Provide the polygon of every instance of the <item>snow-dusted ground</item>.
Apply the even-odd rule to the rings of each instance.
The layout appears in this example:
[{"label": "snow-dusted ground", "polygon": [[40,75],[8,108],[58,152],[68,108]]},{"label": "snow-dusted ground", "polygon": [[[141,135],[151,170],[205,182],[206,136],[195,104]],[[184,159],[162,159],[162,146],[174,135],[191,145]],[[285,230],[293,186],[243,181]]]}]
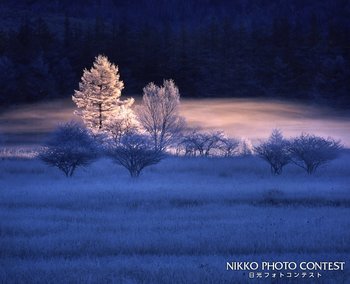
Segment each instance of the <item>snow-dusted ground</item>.
[{"label": "snow-dusted ground", "polygon": [[291,261],[325,260],[347,261],[346,272],[325,272],[315,283],[347,283],[350,278],[350,167],[350,153],[346,152],[335,161],[322,168],[313,176],[308,176],[300,169],[290,165],[281,176],[271,176],[267,164],[255,157],[223,159],[169,158],[145,170],[139,179],[131,179],[126,171],[108,160],[101,160],[84,170],[78,170],[75,177],[68,179],[56,169],[47,167],[37,160],[0,160],[0,283],[244,283],[259,282],[248,278],[247,273],[226,271],[226,261],[258,261],[262,260]]}]

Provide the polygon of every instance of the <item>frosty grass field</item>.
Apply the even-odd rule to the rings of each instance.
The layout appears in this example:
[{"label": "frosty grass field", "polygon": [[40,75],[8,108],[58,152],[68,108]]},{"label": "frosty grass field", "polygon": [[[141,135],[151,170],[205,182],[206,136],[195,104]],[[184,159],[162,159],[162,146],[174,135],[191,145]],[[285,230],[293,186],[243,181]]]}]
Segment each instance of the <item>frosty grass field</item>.
[{"label": "frosty grass field", "polygon": [[350,166],[350,152],[344,152],[340,158],[323,167],[313,176],[307,176],[305,172],[289,164],[281,176],[272,176],[266,163],[255,157],[227,158],[169,158],[145,170],[139,179],[131,179],[126,170],[106,159],[99,160],[87,169],[79,169],[73,178],[67,178],[55,168],[49,168],[36,159],[7,159],[0,161],[0,209],[1,213],[0,232],[0,283],[254,283],[259,281],[249,279],[247,273],[226,271],[226,261],[309,261],[347,261],[344,272],[324,272],[317,283],[349,283],[350,229]]}]

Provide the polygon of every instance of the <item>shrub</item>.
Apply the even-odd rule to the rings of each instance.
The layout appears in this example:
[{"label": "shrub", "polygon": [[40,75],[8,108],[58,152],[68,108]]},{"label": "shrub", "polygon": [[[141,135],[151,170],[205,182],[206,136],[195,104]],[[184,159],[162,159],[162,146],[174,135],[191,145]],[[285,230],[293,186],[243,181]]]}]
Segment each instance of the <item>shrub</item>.
[{"label": "shrub", "polygon": [[269,163],[272,173],[276,175],[280,175],[282,173],[283,167],[291,161],[290,157],[289,148],[289,141],[283,138],[282,132],[280,130],[274,129],[271,134],[267,141],[260,143],[260,145],[256,146],[254,149],[257,155]]},{"label": "shrub", "polygon": [[80,125],[74,122],[70,122],[58,127],[53,133],[52,133],[45,146],[39,155],[39,157],[42,161],[50,166],[58,167],[67,177],[71,177],[76,169],[76,168],[86,166],[93,162],[97,157],[97,148],[94,140],[87,129]]},{"label": "shrub", "polygon": [[110,155],[116,163],[126,168],[129,172],[132,178],[138,177],[143,169],[148,166],[156,164],[161,161],[164,157],[163,151],[155,150],[154,145],[152,141],[148,136],[134,133],[130,133],[124,135],[121,139],[120,144],[116,147],[110,149]]},{"label": "shrub", "polygon": [[298,137],[294,138],[290,146],[289,150],[291,154],[292,162],[298,166],[306,170],[307,174],[312,174],[316,171],[318,167],[325,164],[334,159],[339,155],[340,150],[342,147],[339,140],[338,142],[332,138],[325,138],[317,136],[310,134],[302,134]]}]

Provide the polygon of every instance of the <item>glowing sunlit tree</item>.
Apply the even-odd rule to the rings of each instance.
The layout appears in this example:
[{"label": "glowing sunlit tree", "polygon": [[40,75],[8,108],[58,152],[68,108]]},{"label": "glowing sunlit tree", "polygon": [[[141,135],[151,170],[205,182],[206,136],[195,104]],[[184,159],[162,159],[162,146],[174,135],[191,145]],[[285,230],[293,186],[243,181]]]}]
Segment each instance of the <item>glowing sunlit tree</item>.
[{"label": "glowing sunlit tree", "polygon": [[133,105],[134,99],[120,100],[121,92],[124,87],[124,83],[120,79],[117,66],[110,62],[106,56],[100,55],[95,58],[93,66],[90,70],[85,69],[79,85],[79,90],[76,90],[72,98],[79,109],[76,113],[81,116],[86,126],[96,133],[100,132],[104,130],[106,121],[114,119],[120,119],[120,107],[129,108]]},{"label": "glowing sunlit tree", "polygon": [[133,110],[127,104],[121,106],[116,114],[105,122],[105,126],[104,129],[106,134],[109,139],[115,146],[119,146],[121,142],[122,137],[125,135],[129,135],[135,133],[139,131],[139,124],[137,120],[136,116]]},{"label": "glowing sunlit tree", "polygon": [[153,83],[149,83],[143,90],[143,99],[142,104],[137,113],[141,125],[146,132],[152,137],[154,148],[157,151],[164,151],[178,138],[184,126],[184,119],[179,114],[180,95],[178,89],[173,80],[164,80],[163,85],[159,87]]}]

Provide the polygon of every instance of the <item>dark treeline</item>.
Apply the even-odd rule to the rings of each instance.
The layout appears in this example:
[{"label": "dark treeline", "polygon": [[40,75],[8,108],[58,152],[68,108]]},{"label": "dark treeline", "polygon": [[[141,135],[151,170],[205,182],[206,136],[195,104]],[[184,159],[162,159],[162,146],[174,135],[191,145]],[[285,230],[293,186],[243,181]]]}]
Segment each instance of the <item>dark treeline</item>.
[{"label": "dark treeline", "polygon": [[150,80],[159,83],[165,78],[173,78],[179,87],[182,97],[270,97],[309,100],[341,106],[350,105],[350,32],[349,17],[350,6],[348,1],[268,1],[224,1],[194,0],[164,1],[156,0],[124,1],[120,0],[60,1],[22,1],[1,1],[0,6],[3,13],[0,28],[0,104],[30,102],[46,99],[71,96],[77,87],[84,68],[90,68],[95,56],[102,53],[119,66],[121,77],[126,86],[124,93],[130,95],[141,94],[143,88]]}]

